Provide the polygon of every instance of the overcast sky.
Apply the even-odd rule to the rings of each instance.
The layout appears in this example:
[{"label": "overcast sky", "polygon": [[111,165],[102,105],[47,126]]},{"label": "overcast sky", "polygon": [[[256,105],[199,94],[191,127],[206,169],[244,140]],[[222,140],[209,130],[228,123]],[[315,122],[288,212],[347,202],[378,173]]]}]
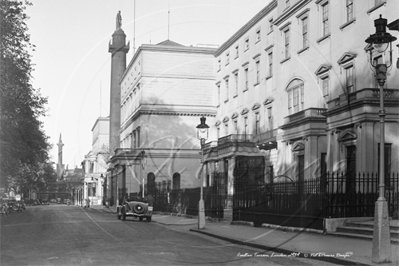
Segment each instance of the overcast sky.
[{"label": "overcast sky", "polygon": [[[32,44],[36,45],[36,50],[32,51],[34,67],[33,76],[33,87],[41,89],[42,95],[48,97],[48,116],[43,118],[45,134],[49,136],[53,148],[50,153],[52,161],[57,162],[57,144],[62,133],[63,151],[63,163],[72,168],[80,165],[87,153],[91,150],[92,140],[92,127],[99,116],[109,116],[110,81],[111,55],[108,51],[108,44],[115,29],[117,13],[120,9],[122,16],[122,28],[126,34],[131,48],[127,56],[127,65],[133,57],[133,35],[135,35],[135,45],[136,49],[142,44],[156,44],[168,39],[169,31],[169,39],[184,45],[213,44],[219,46],[271,1],[267,0],[111,0],[31,0],[34,4],[25,11],[31,18],[27,21]],[[170,12],[168,31],[168,8]]]}]

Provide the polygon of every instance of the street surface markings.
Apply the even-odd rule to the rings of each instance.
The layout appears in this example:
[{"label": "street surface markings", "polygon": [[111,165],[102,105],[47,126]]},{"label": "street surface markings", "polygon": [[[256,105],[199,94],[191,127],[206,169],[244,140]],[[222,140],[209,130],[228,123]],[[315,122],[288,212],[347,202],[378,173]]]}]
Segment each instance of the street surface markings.
[{"label": "street surface markings", "polygon": [[108,235],[110,236],[117,241],[121,243],[123,243],[122,241],[112,235],[102,227],[95,221],[92,218],[85,210],[84,212],[87,216],[88,217],[89,217],[92,222],[103,231]]}]

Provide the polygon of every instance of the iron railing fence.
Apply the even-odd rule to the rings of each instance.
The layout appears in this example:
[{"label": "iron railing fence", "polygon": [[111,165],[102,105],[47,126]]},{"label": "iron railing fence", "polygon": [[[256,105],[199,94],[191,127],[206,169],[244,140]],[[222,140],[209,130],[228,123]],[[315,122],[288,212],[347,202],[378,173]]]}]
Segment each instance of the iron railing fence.
[{"label": "iron railing fence", "polygon": [[[379,178],[377,173],[359,173],[351,178],[342,173],[328,173],[325,179],[325,217],[330,218],[357,217],[373,217],[374,213],[375,203],[379,196]],[[388,205],[389,216],[393,216],[395,211],[397,212],[399,208],[399,173],[386,174],[384,181],[385,185],[385,195]]]},{"label": "iron railing fence", "polygon": [[[241,178],[234,183],[233,210],[233,220],[252,221],[256,226],[265,223],[277,224],[285,226],[304,227],[308,227],[318,229],[323,229],[323,218],[330,218],[355,217],[372,217],[374,214],[374,206],[378,196],[378,175],[371,173],[360,173],[350,177],[342,173],[327,173],[320,178],[306,179],[300,182],[295,180],[276,182],[269,184],[249,184],[245,182],[245,178]],[[399,194],[399,173],[387,175],[385,179],[386,185],[385,196],[388,203],[389,213],[391,217],[399,208],[399,202],[398,198]]]},{"label": "iron railing fence", "polygon": [[[195,188],[175,189],[170,190],[168,186],[157,184],[155,189],[152,192],[154,199],[154,211],[168,212],[177,214],[194,216],[198,216],[198,208],[200,197],[200,187]],[[205,208],[205,215],[214,218],[223,218],[223,212],[225,204],[226,195],[225,182],[225,175],[214,173],[212,177],[213,182],[212,186],[203,188],[203,197]]]}]

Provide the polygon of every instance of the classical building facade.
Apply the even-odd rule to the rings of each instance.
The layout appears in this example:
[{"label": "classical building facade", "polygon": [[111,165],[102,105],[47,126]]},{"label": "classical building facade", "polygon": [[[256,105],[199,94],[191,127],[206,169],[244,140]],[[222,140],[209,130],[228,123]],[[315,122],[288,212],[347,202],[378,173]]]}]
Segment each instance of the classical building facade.
[{"label": "classical building facade", "polygon": [[120,80],[121,91],[120,104],[121,108],[120,147],[111,159],[111,166],[107,176],[107,185],[109,193],[115,200],[120,201],[127,194],[142,194],[146,189],[162,183],[165,189],[191,188],[199,186],[198,173],[200,168],[199,157],[199,142],[196,138],[196,127],[199,123],[200,116],[205,116],[212,124],[216,112],[215,107],[213,86],[215,81],[214,56],[215,49],[203,47],[188,47],[168,40],[155,45],[146,44],[139,47]]},{"label": "classical building facade", "polygon": [[[369,65],[368,52],[370,48],[364,40],[375,31],[374,22],[381,15],[390,22],[398,19],[397,11],[399,7],[397,1],[377,1],[279,0],[270,3],[215,51],[216,69],[216,80],[215,84],[217,113],[215,123],[210,126],[216,137],[206,145],[207,178],[211,179],[217,173],[223,173],[226,180],[226,208],[230,208],[234,189],[233,185],[242,171],[251,172],[246,182],[263,183],[276,182],[289,179],[294,181],[317,178],[328,171],[341,171],[347,173],[347,180],[360,172],[378,172],[379,122],[379,94],[373,73]],[[384,86],[385,93],[384,98],[386,109],[386,153],[386,173],[398,172],[399,148],[398,110],[399,88],[398,70],[393,66]],[[371,53],[375,62],[387,57],[388,53],[381,55]],[[398,58],[398,50],[393,50],[393,59]],[[390,32],[395,36],[398,32]]]},{"label": "classical building facade", "polygon": [[92,128],[92,148],[85,157],[84,161],[82,163],[84,178],[84,184],[82,193],[83,199],[90,199],[91,204],[97,205],[102,204],[105,195],[104,190],[105,192],[104,186],[105,178],[108,167],[108,162],[110,155],[109,146],[110,121],[109,117],[98,117]]}]

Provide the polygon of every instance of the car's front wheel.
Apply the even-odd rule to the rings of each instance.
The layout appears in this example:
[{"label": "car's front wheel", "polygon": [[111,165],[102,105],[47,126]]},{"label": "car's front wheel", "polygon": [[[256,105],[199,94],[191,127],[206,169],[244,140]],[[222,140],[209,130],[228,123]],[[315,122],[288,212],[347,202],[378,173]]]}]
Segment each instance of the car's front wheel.
[{"label": "car's front wheel", "polygon": [[143,217],[139,217],[139,221],[143,221]]},{"label": "car's front wheel", "polygon": [[126,220],[126,212],[124,208],[122,210],[122,220]]},{"label": "car's front wheel", "polygon": [[151,217],[147,217],[146,220],[147,222],[151,222]]}]

